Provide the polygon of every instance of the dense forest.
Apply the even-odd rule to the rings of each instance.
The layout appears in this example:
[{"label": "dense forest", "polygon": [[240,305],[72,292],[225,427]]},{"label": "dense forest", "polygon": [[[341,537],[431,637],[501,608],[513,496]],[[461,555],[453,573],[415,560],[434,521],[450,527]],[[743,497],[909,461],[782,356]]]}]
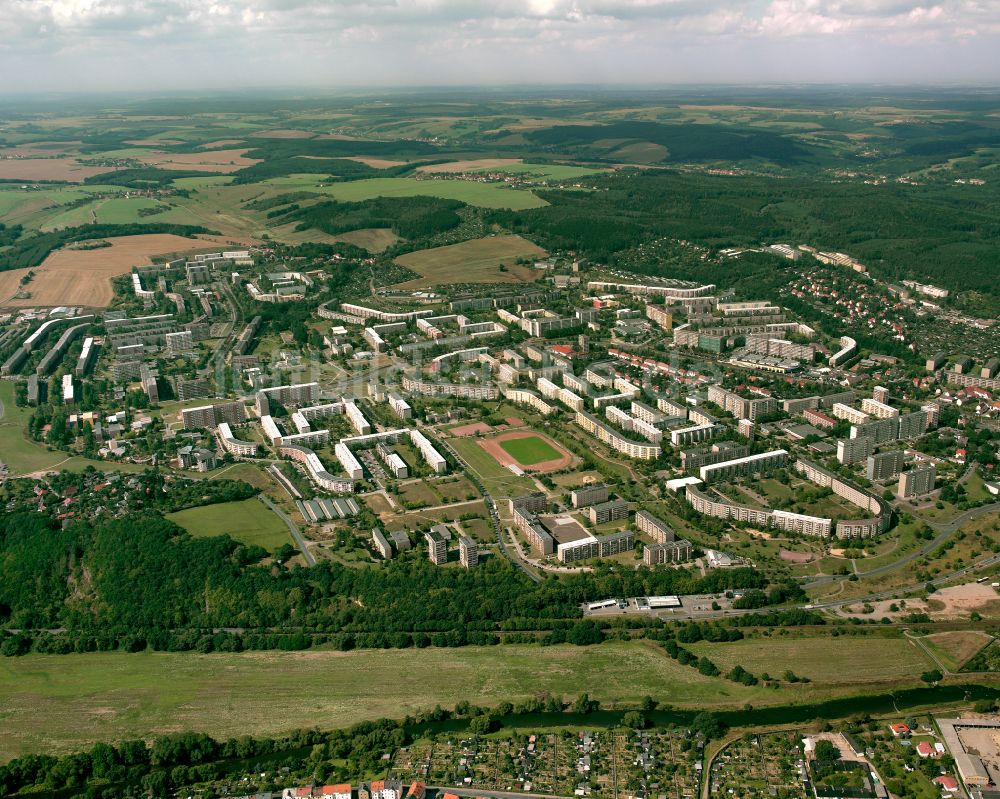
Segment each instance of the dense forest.
[{"label": "dense forest", "polygon": [[363,228],[390,228],[398,235],[409,239],[426,237],[455,228],[462,222],[457,211],[465,206],[462,202],[422,196],[403,198],[380,197],[361,202],[346,202],[328,201],[300,209],[292,210],[281,218],[283,222],[298,221],[297,231],[314,228],[333,235]]},{"label": "dense forest", "polygon": [[839,184],[819,184],[800,177],[781,181],[745,176],[690,175],[661,170],[610,176],[597,181],[601,192],[539,191],[549,206],[525,211],[493,211],[490,219],[533,239],[549,250],[576,249],[598,261],[614,264],[623,252],[656,238],[682,239],[713,248],[746,246],[784,241],[849,252],[876,273],[889,279],[920,278],[950,287],[996,294],[1000,221],[996,214],[1000,190],[989,184],[958,193],[938,186]]},{"label": "dense forest", "polygon": [[[504,558],[490,559],[473,571],[440,569],[422,559],[394,561],[359,570],[328,561],[308,569],[267,561],[267,551],[240,544],[227,536],[194,538],[152,510],[96,524],[78,523],[63,529],[38,513],[11,513],[0,519],[0,626],[25,632],[5,639],[3,652],[16,655],[32,647],[31,632],[63,628],[69,632],[54,649],[159,648],[192,648],[198,637],[177,634],[216,628],[239,628],[249,633],[323,633],[342,648],[361,646],[460,645],[466,643],[495,643],[499,631],[546,630],[580,617],[579,604],[597,597],[720,592],[729,589],[763,589],[767,579],[752,569],[717,570],[705,576],[689,570],[637,570],[603,565],[590,572],[532,582]],[[255,647],[279,646],[277,640],[257,641]]]}]

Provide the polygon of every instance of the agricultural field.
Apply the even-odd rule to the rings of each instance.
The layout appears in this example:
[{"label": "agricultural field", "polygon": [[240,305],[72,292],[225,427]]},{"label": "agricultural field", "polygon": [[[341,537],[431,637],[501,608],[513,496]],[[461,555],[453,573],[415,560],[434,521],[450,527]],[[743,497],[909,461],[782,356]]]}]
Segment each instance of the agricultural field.
[{"label": "agricultural field", "polygon": [[79,163],[75,158],[66,157],[64,158],[40,158],[0,159],[0,180],[47,181],[65,181],[81,183],[88,178],[114,170],[107,167],[87,166]]},{"label": "agricultural field", "polygon": [[456,244],[409,253],[398,257],[396,263],[418,273],[420,278],[398,284],[396,288],[418,288],[455,283],[499,283],[526,282],[534,279],[536,273],[531,268],[515,265],[517,258],[537,259],[546,255],[545,251],[524,238],[514,235],[505,235],[472,240]]},{"label": "agricultural field", "polygon": [[525,438],[510,439],[499,442],[500,447],[519,463],[529,466],[559,458],[563,456],[547,442],[541,438],[534,436]]},{"label": "agricultural field", "polygon": [[[28,270],[13,270],[7,273],[0,273],[0,306],[23,307],[78,305],[89,307],[106,307],[114,297],[110,278],[130,272],[133,266],[150,263],[152,256],[203,250],[226,243],[225,239],[209,236],[190,238],[165,234],[152,234],[109,239],[112,246],[94,250],[64,249],[51,253],[40,266],[33,269],[34,277],[22,290],[28,292],[31,296],[14,298],[19,289],[18,282]],[[88,279],[80,280],[82,274],[86,274]]]},{"label": "agricultural field", "polygon": [[359,201],[380,197],[401,197],[428,196],[462,201],[471,205],[489,208],[520,210],[542,207],[548,204],[529,191],[506,188],[498,184],[474,183],[465,181],[406,178],[375,178],[339,183],[326,183],[318,176],[310,174],[278,177],[264,181],[265,185],[279,187],[284,191],[309,190],[324,194],[343,202]]},{"label": "agricultural field", "polygon": [[192,508],[169,514],[166,517],[195,537],[211,537],[225,534],[246,545],[256,545],[272,551],[286,543],[292,543],[287,527],[276,515],[265,508],[257,498],[251,498],[240,501],[214,504]]}]

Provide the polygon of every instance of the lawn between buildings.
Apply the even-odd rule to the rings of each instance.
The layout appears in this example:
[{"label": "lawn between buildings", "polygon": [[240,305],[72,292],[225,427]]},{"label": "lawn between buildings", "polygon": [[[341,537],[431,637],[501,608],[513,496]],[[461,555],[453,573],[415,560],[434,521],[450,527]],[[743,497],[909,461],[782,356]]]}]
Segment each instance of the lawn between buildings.
[{"label": "lawn between buildings", "polygon": [[[6,710],[0,719],[0,760],[23,754],[76,751],[99,741],[152,736],[191,729],[222,738],[244,734],[273,735],[304,727],[334,728],[376,718],[396,718],[465,700],[487,706],[551,693],[571,701],[584,691],[605,704],[636,705],[647,695],[679,709],[739,709],[748,703],[758,708],[797,705],[921,685],[918,673],[890,667],[874,682],[872,661],[887,665],[897,653],[892,647],[865,647],[890,641],[844,638],[799,639],[773,656],[772,671],[810,672],[798,648],[805,647],[813,661],[824,651],[829,661],[841,663],[833,680],[818,674],[811,684],[784,685],[780,690],[745,686],[720,677],[708,677],[675,661],[650,642],[609,642],[591,647],[511,645],[449,649],[335,651],[216,653],[96,653],[81,655],[36,655],[0,659],[0,701]],[[698,645],[723,666],[725,645]],[[758,650],[765,652],[772,641],[753,641]],[[860,643],[858,656],[850,655],[852,646]],[[921,665],[907,659],[908,668]]]},{"label": "lawn between buildings", "polygon": [[166,517],[195,537],[207,537],[228,535],[235,540],[248,545],[258,545],[271,552],[286,543],[293,544],[287,526],[255,497],[245,500],[207,505],[170,513]]}]

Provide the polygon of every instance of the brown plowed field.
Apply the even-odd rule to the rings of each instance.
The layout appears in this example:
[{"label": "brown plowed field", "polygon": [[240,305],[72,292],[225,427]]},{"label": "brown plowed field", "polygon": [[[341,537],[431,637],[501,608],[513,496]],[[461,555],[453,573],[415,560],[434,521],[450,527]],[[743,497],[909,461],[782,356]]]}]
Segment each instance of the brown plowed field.
[{"label": "brown plowed field", "polygon": [[30,270],[22,269],[0,273],[0,305],[7,307],[50,307],[64,305],[78,305],[88,307],[106,307],[113,297],[111,279],[116,276],[129,273],[133,266],[151,263],[152,256],[190,252],[227,244],[228,240],[222,237],[206,236],[191,238],[162,234],[107,238],[113,246],[94,250],[64,249],[51,253],[41,266],[34,268],[35,276],[25,288],[31,296],[23,299],[11,299],[18,291],[20,278]]}]

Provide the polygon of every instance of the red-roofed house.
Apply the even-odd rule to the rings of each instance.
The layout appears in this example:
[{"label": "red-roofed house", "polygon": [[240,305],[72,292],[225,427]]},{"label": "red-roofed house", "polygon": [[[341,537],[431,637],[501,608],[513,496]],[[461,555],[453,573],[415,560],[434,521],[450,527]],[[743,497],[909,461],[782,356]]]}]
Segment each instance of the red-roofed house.
[{"label": "red-roofed house", "polygon": [[889,725],[889,729],[895,737],[904,737],[910,735],[911,731],[907,725],[903,723],[895,723]]},{"label": "red-roofed house", "polygon": [[332,799],[351,799],[352,789],[351,784],[336,784],[323,786],[322,791],[322,796],[327,797],[332,797]]},{"label": "red-roofed house", "polygon": [[413,781],[410,786],[407,793],[407,797],[411,797],[414,799],[424,799],[426,792],[426,786],[424,782],[420,781]]},{"label": "red-roofed house", "polygon": [[933,745],[927,742],[920,742],[916,745],[915,749],[919,756],[924,758],[929,757],[935,757],[939,756]]},{"label": "red-roofed house", "polygon": [[954,776],[948,775],[945,775],[934,778],[932,781],[940,787],[942,791],[953,792],[958,791],[959,787],[958,781]]}]

